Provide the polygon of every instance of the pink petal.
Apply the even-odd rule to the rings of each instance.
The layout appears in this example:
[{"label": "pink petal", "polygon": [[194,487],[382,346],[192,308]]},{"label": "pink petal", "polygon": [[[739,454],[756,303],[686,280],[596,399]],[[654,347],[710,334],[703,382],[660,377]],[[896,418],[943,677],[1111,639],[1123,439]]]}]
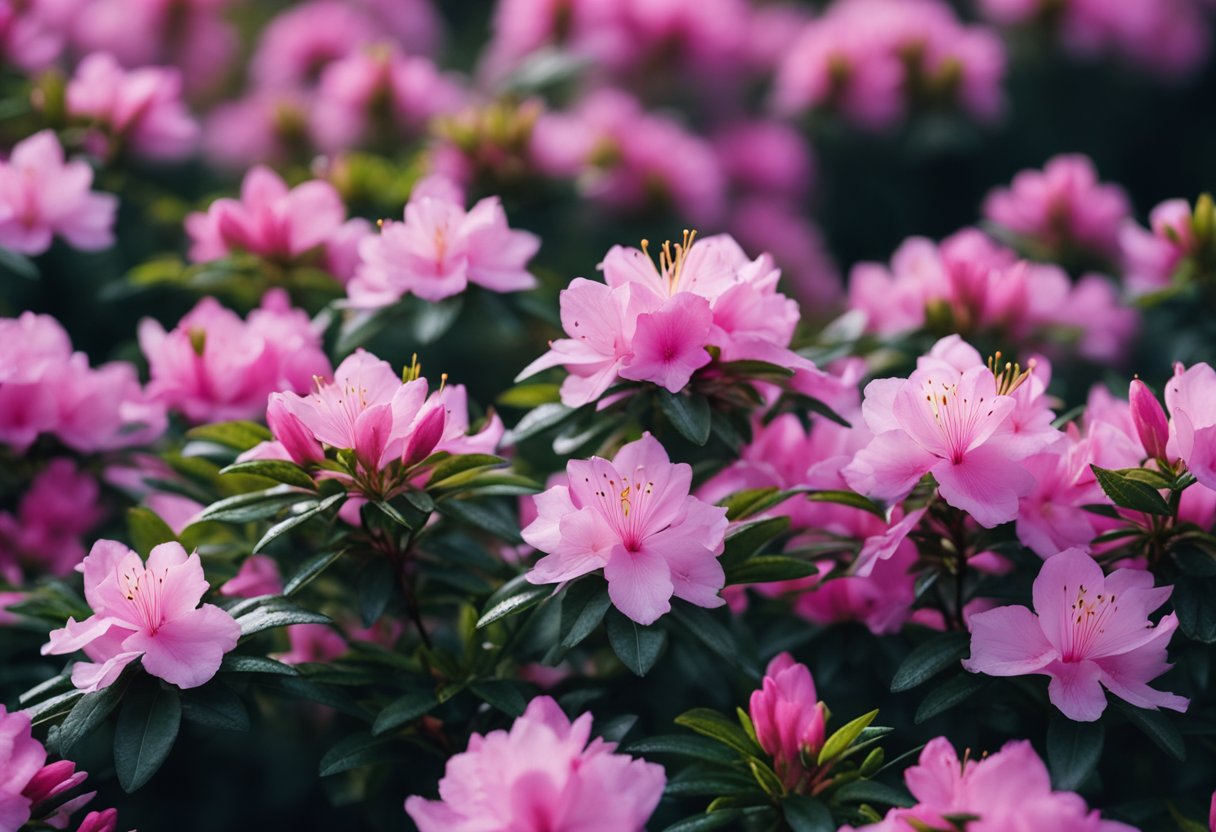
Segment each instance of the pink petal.
[{"label": "pink petal", "polygon": [[1038,619],[1028,608],[1020,606],[1005,606],[972,615],[968,621],[972,633],[970,658],[963,661],[964,668],[973,673],[982,673],[994,676],[1017,676],[1040,672],[1059,655],[1044,635]]},{"label": "pink petal", "polygon": [[225,653],[235,648],[240,636],[240,625],[225,611],[213,605],[208,604],[188,614],[166,622],[153,634],[137,633],[127,640],[126,646],[144,652],[143,666],[150,674],[183,688],[197,687],[209,681],[216,673]]},{"label": "pink petal", "polygon": [[1031,475],[998,451],[986,445],[971,449],[958,464],[944,459],[932,468],[942,498],[950,505],[965,511],[978,523],[988,529],[1016,519],[1018,510],[1018,498],[1030,492],[1035,482]]},{"label": "pink petal", "polygon": [[1051,679],[1049,686],[1049,696],[1051,703],[1070,719],[1081,722],[1091,722],[1097,720],[1106,708],[1106,698],[1100,683],[1101,671],[1095,662],[1085,661],[1068,663],[1056,661],[1046,669]]},{"label": "pink petal", "polygon": [[689,293],[679,293],[670,299],[656,312],[643,314],[638,317],[632,343],[633,355],[620,371],[621,377],[639,381],[648,381],[665,388],[672,393],[677,393],[687,385],[693,373],[710,362],[711,358],[705,348],[713,318],[713,314],[706,299]]},{"label": "pink petal", "polygon": [[637,623],[644,625],[651,624],[670,610],[670,599],[674,590],[671,574],[667,563],[662,557],[651,554],[644,549],[633,554],[619,545],[613,551],[604,571],[609,584],[609,595],[616,608]]}]

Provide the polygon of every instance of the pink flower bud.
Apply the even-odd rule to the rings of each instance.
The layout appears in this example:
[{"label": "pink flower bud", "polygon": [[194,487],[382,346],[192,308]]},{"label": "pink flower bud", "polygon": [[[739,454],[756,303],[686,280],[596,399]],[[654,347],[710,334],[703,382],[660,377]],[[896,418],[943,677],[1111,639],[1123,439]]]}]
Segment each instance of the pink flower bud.
[{"label": "pink flower bud", "polygon": [[1145,452],[1150,458],[1162,460],[1166,459],[1166,447],[1169,436],[1169,427],[1165,411],[1156,397],[1140,379],[1134,379],[1130,384],[1129,397],[1132,419]]},{"label": "pink flower bud", "polygon": [[441,440],[446,426],[446,410],[440,401],[439,405],[431,408],[419,420],[406,443],[402,458],[403,464],[407,467],[414,465],[423,460],[432,453]]},{"label": "pink flower bud", "polygon": [[270,395],[266,415],[268,425],[273,435],[297,464],[305,465],[322,461],[324,456],[320,445],[311,433],[298,418],[285,407],[282,394],[277,393]]},{"label": "pink flower bud", "polygon": [[76,772],[74,762],[62,760],[43,767],[29,782],[22,791],[22,795],[30,800],[32,806],[34,807],[77,786],[87,778],[87,772]]},{"label": "pink flower bud", "polygon": [[795,789],[806,771],[802,761],[802,753],[813,759],[822,747],[825,739],[824,707],[818,702],[813,680],[807,667],[794,661],[788,653],[781,653],[770,662],[761,689],[753,692],[750,702],[750,714],[760,746],[774,758],[775,770],[787,788]]},{"label": "pink flower bud", "polygon": [[117,825],[118,810],[112,808],[99,812],[92,812],[86,816],[76,832],[115,832]]}]

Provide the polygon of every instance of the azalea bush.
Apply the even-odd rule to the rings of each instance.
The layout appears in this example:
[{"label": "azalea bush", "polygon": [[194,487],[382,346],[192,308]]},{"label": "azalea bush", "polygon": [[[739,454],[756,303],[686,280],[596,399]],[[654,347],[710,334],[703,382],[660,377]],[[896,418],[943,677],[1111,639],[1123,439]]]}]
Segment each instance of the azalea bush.
[{"label": "azalea bush", "polygon": [[441,3],[430,0],[0,0],[0,830],[418,829],[422,832],[967,832],[1216,830],[1216,224],[1211,3],[1200,0],[507,0]]}]

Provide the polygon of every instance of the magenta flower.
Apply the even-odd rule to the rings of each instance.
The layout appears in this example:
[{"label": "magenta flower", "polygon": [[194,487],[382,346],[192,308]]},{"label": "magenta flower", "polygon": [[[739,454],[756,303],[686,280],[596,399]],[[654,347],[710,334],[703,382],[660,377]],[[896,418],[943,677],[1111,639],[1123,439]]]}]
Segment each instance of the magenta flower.
[{"label": "magenta flower", "polygon": [[495,292],[513,292],[534,288],[536,280],[525,268],[540,246],[539,238],[528,232],[510,229],[498,198],[484,198],[466,212],[463,197],[455,183],[439,176],[419,181],[405,209],[404,222],[384,222],[379,236],[368,237],[360,246],[361,264],[347,291],[354,306],[373,308],[389,305],[409,293],[432,302],[461,293],[471,282]]},{"label": "magenta flower", "polygon": [[42,745],[32,737],[30,719],[20,712],[9,713],[0,704],[0,831],[15,832],[30,818],[32,801],[24,792],[29,784],[44,766],[46,753]]},{"label": "magenta flower", "polygon": [[285,290],[273,289],[264,296],[261,308],[251,312],[246,322],[210,297],[202,299],[168,334],[154,319],[144,319],[139,326],[139,341],[150,368],[149,396],[183,413],[192,423],[258,418],[265,412],[268,394],[280,391],[307,392],[315,376],[328,376],[332,369],[321,347],[321,338],[305,312],[291,307]]},{"label": "magenta flower", "polygon": [[287,628],[290,650],[275,656],[278,661],[291,665],[306,663],[317,663],[330,662],[346,653],[348,649],[347,641],[332,627],[322,624],[297,624]]},{"label": "magenta flower", "polygon": [[966,512],[988,529],[1012,520],[1017,514],[1019,497],[1029,493],[1035,481],[1017,462],[1058,438],[1058,431],[1025,435],[1015,432],[1014,418],[1018,403],[1012,395],[1029,374],[1004,373],[999,381],[989,368],[975,364],[964,371],[946,360],[931,355],[920,358],[917,370],[907,379],[880,379],[867,385],[863,410],[866,423],[875,436],[844,470],[845,479],[857,491],[889,501],[902,501],[927,472],[935,477],[941,497],[949,504]]},{"label": "magenta flower", "polygon": [[223,655],[236,647],[241,628],[227,612],[211,604],[198,605],[208,588],[198,554],[188,555],[179,543],[167,543],[154,547],[146,564],[138,554],[114,541],[100,539],[80,567],[84,575],[86,598],[95,615],[79,623],[70,617],[65,627],[52,632],[41,653],[60,655],[83,650],[92,661],[74,664],[71,679],[78,689],[97,691],[113,683],[127,665],[141,657],[144,669],[152,675],[185,689],[203,685],[217,673]]},{"label": "magenta flower", "polygon": [[439,789],[441,800],[433,801],[417,796],[408,797],[404,808],[422,832],[481,832],[488,830],[587,832],[606,829],[615,832],[642,832],[661,796],[667,778],[661,766],[615,752],[617,744],[590,737],[592,718],[588,712],[571,722],[552,698],[535,697],[509,730],[497,730],[486,735],[472,734],[467,750],[449,759]]},{"label": "magenta flower", "polygon": [[1100,184],[1092,161],[1084,155],[1060,155],[1048,160],[1042,171],[1024,170],[1015,176],[1009,188],[997,188],[985,200],[984,213],[987,219],[1054,251],[1069,248],[1078,248],[1107,257],[1117,254],[1120,229],[1130,216],[1130,203],[1122,189],[1114,185]]},{"label": "magenta flower", "polygon": [[1181,364],[1175,364],[1175,374],[1165,386],[1165,398],[1172,420],[1172,435],[1168,448],[1172,458],[1182,458],[1189,470],[1201,484],[1216,490],[1216,372],[1207,363],[1199,363],[1185,370]]},{"label": "magenta flower", "polygon": [[246,598],[252,598],[268,595],[282,594],[283,584],[280,571],[275,560],[267,555],[255,554],[248,557],[244,560],[236,575],[220,586],[219,591],[222,595]]},{"label": "magenta flower", "polygon": [[1148,687],[1148,682],[1167,671],[1166,648],[1178,622],[1175,613],[1166,614],[1155,627],[1147,617],[1170,597],[1172,587],[1154,587],[1151,572],[1120,568],[1107,577],[1091,557],[1078,549],[1070,549],[1047,559],[1033,585],[1034,613],[1022,606],[1007,606],[974,615],[970,621],[972,633],[971,657],[963,663],[968,671],[996,676],[1045,675],[1050,677],[1049,695],[1052,703],[1069,718],[1078,721],[1095,721],[1107,707],[1103,688],[1136,707],[1152,709],[1164,708],[1186,712],[1188,699]]},{"label": "magenta flower", "polygon": [[185,228],[192,241],[189,257],[196,263],[224,257],[236,251],[243,251],[268,259],[291,262],[318,251],[323,266],[341,282],[346,282],[352,275],[337,265],[346,261],[344,249],[351,244],[347,237],[370,233],[370,225],[362,219],[345,220],[346,210],[336,190],[329,183],[317,180],[307,182],[290,189],[280,177],[268,168],[257,166],[249,171],[242,184],[240,201],[226,198],[214,201],[206,213],[193,213],[186,218]]},{"label": "magenta flower", "polygon": [[86,553],[80,538],[101,522],[104,512],[99,502],[100,490],[96,479],[78,469],[70,458],[55,458],[36,477],[20,500],[15,515],[0,511],[0,576],[16,585],[21,585],[21,567],[32,567],[36,574],[68,575],[80,563]]},{"label": "magenta flower", "polygon": [[75,832],[115,832],[117,828],[117,820],[118,814],[116,809],[111,808],[101,811],[89,812]]},{"label": "magenta flower", "polygon": [[114,195],[92,192],[93,170],[83,161],[65,161],[64,151],[53,131],[45,130],[18,142],[7,161],[0,163],[0,245],[24,254],[35,255],[43,253],[50,247],[53,236],[59,236],[75,248],[90,251],[108,248],[113,242],[113,228],[118,202]]},{"label": "magenta flower", "polygon": [[612,602],[623,614],[647,626],[669,611],[672,594],[700,607],[718,607],[724,603],[718,594],[724,584],[724,572],[717,558],[722,553],[727,511],[690,495],[691,469],[687,464],[672,464],[661,444],[648,433],[621,448],[611,462],[598,457],[568,462],[566,470],[570,486],[554,486],[534,498],[539,516],[522,531],[525,542],[546,554],[527,575],[533,584],[560,583],[603,568]]},{"label": "magenta flower", "polygon": [[181,75],[175,68],[145,67],[127,71],[109,53],[92,53],[79,64],[66,92],[67,111],[70,116],[89,119],[138,155],[153,159],[174,160],[190,156],[198,142],[199,128],[182,101]]},{"label": "magenta flower", "polygon": [[961,761],[948,739],[939,737],[928,743],[922,751],[918,763],[905,771],[905,783],[919,803],[911,809],[892,809],[881,823],[865,826],[858,830],[844,826],[840,832],[911,832],[928,828],[939,829],[954,828],[951,817],[966,816],[975,818],[966,822],[967,832],[1030,832],[1034,830],[1056,830],[1072,832],[1135,832],[1132,828],[1117,822],[1103,820],[1097,810],[1089,810],[1084,800],[1075,793],[1052,791],[1049,771],[1027,740],[1007,742],[999,752],[976,759],[965,758]]},{"label": "magenta flower", "polygon": [[815,759],[825,740],[825,707],[818,700],[814,683],[807,666],[794,661],[790,653],[781,653],[769,663],[760,689],[750,694],[749,713],[760,746],[773,757],[776,772],[788,789],[794,790],[807,772],[802,762],[803,758]]},{"label": "magenta flower", "polygon": [[1132,420],[1144,451],[1150,459],[1167,460],[1166,446],[1169,439],[1169,424],[1163,407],[1151,390],[1137,378],[1130,383],[1129,392],[1129,401]]}]

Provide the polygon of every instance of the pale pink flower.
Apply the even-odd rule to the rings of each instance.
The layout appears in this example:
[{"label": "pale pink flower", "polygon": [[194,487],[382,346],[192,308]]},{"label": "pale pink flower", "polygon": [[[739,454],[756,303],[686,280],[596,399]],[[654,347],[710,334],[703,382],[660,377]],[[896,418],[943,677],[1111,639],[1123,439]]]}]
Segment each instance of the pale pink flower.
[{"label": "pale pink flower", "polygon": [[509,730],[497,730],[486,735],[472,734],[467,750],[449,759],[439,789],[441,800],[431,801],[415,795],[407,799],[404,808],[422,832],[480,832],[484,830],[533,830],[546,829],[581,832],[610,829],[616,832],[642,832],[662,793],[667,778],[661,766],[615,752],[617,744],[591,737],[592,716],[587,712],[571,722],[552,698],[536,697]]},{"label": "pale pink flower", "polygon": [[25,0],[1,0],[0,5],[0,56],[5,62],[28,72],[36,72],[47,68],[60,54],[64,45],[63,30],[47,11],[45,2],[29,2]]},{"label": "pale pink flower", "polygon": [[147,67],[125,71],[109,53],[94,53],[87,56],[78,66],[67,87],[66,100],[67,111],[70,116],[89,119],[136,154],[152,159],[173,160],[184,158],[194,151],[200,129],[182,101],[181,76],[174,68]]},{"label": "pale pink flower", "polygon": [[[990,369],[975,362],[964,370],[933,354],[920,358],[917,370],[907,379],[879,379],[866,386],[863,416],[874,438],[843,471],[846,479],[855,490],[884,500],[897,501],[904,499],[927,472],[933,475],[942,498],[949,504],[967,512],[980,524],[991,529],[1016,517],[1019,497],[1029,494],[1035,480],[1017,463],[1059,438],[1051,428],[1020,433],[1015,426],[1016,387],[1024,386],[1026,375],[1003,374],[999,381]],[[965,351],[977,358],[969,347]]]},{"label": "pale pink flower", "polygon": [[807,771],[802,762],[803,758],[815,759],[823,745],[825,737],[825,707],[818,699],[813,679],[807,667],[795,661],[789,653],[780,653],[767,666],[761,688],[751,694],[748,713],[753,724],[759,744],[774,759],[775,771],[788,789],[795,790]]},{"label": "pale pink flower", "polygon": [[361,263],[347,290],[353,305],[370,308],[389,305],[408,293],[433,302],[461,293],[471,282],[495,292],[511,292],[532,289],[537,283],[525,267],[541,245],[537,235],[510,229],[498,198],[484,198],[467,211],[458,186],[443,177],[432,177],[419,182],[405,208],[404,222],[384,222],[380,234],[367,237],[360,246]]},{"label": "pale pink flower", "polygon": [[86,553],[80,538],[98,524],[105,514],[99,503],[100,490],[96,480],[78,469],[75,463],[67,458],[55,458],[34,479],[29,489],[20,499],[15,516],[0,512],[0,575],[19,585],[20,565],[34,568],[37,574],[67,575],[80,563]]},{"label": "pale pink flower", "polygon": [[[912,572],[918,557],[915,546],[905,539],[888,558],[876,560],[870,573],[866,576],[848,575],[827,580],[822,580],[835,566],[829,561],[817,562],[819,574],[798,582],[788,582],[763,588],[766,595],[780,595],[790,592],[796,593],[792,610],[799,616],[821,625],[851,621],[859,622],[876,635],[896,634],[913,615],[912,605],[915,599],[915,577]],[[797,546],[797,537],[790,545]]]},{"label": "pale pink flower", "polygon": [[146,672],[182,688],[198,687],[214,677],[224,654],[234,649],[240,636],[240,626],[227,612],[211,604],[198,605],[209,587],[197,554],[188,555],[177,542],[154,546],[146,564],[139,555],[116,541],[99,540],[79,569],[84,573],[86,599],[95,615],[78,623],[71,617],[64,628],[52,631],[49,642],[42,647],[42,654],[72,654],[82,649],[93,662],[79,662],[72,667],[72,679],[76,687],[88,691],[101,690],[114,682],[128,664],[140,659]]},{"label": "pale pink flower", "polygon": [[242,184],[240,200],[224,198],[214,201],[206,213],[193,213],[186,218],[185,227],[192,243],[189,255],[193,262],[206,262],[240,251],[282,262],[291,262],[315,253],[322,263],[339,282],[345,282],[352,276],[333,267],[331,247],[340,241],[343,246],[349,245],[345,238],[347,233],[370,233],[370,225],[363,219],[346,220],[346,210],[336,189],[327,182],[316,180],[306,182],[290,189],[280,177],[268,168],[257,166],[249,171]]},{"label": "pale pink flower", "polygon": [[724,584],[724,572],[717,558],[722,552],[726,527],[725,508],[713,506],[689,494],[691,466],[671,463],[660,443],[648,434],[622,447],[611,462],[598,457],[567,462],[568,486],[554,486],[534,498],[539,517],[523,530],[524,541],[546,554],[527,575],[534,584],[561,583],[602,568],[613,604],[632,620],[647,626],[669,611],[672,595],[702,607],[718,607],[724,603],[718,594]]},{"label": "pale pink flower", "polygon": [[1135,832],[1132,828],[1117,822],[1103,820],[1097,810],[1091,811],[1080,796],[1071,792],[1052,791],[1049,772],[1028,741],[1010,741],[999,752],[974,759],[967,757],[960,761],[951,743],[943,736],[928,742],[922,751],[917,765],[908,768],[904,774],[906,785],[918,802],[912,809],[892,809],[882,823],[869,825],[855,831],[852,827],[843,827],[841,832],[909,832],[926,828],[949,828],[954,825],[948,818],[962,816],[974,818],[965,823],[970,832]]},{"label": "pale pink flower", "polygon": [[209,163],[234,173],[244,173],[253,165],[266,164],[282,166],[294,160],[303,147],[311,147],[312,138],[308,131],[314,96],[298,90],[254,90],[238,99],[221,102],[208,113],[203,122],[202,152]]},{"label": "pale pink flower", "polygon": [[1100,566],[1080,549],[1069,549],[1047,559],[1033,585],[1034,612],[1022,606],[1007,606],[974,615],[969,623],[972,631],[971,657],[963,663],[968,671],[996,676],[1048,675],[1050,701],[1069,718],[1078,721],[1096,721],[1107,706],[1103,688],[1136,707],[1152,709],[1165,708],[1186,712],[1188,699],[1148,687],[1148,683],[1171,667],[1165,659],[1168,642],[1178,623],[1175,613],[1166,614],[1154,627],[1148,617],[1169,598],[1173,587],[1154,587],[1151,572],[1122,568],[1105,577]]},{"label": "pale pink flower", "polygon": [[321,663],[330,662],[345,654],[348,649],[347,641],[332,627],[322,624],[300,624],[286,627],[290,648],[288,652],[275,655],[276,659],[284,664],[293,665],[305,663]]},{"label": "pale pink flower", "polygon": [[235,576],[218,588],[221,595],[248,598],[254,598],[267,595],[277,595],[282,593],[283,584],[279,568],[275,560],[267,555],[255,554],[246,558]]},{"label": "pale pink flower", "polygon": [[262,29],[250,66],[250,74],[255,86],[263,88],[281,88],[304,87],[315,84],[326,65],[354,53],[359,47],[377,40],[381,34],[371,18],[354,4],[327,0],[314,0],[290,7],[276,16]]},{"label": "pale pink flower", "polygon": [[268,394],[279,391],[308,392],[315,376],[328,376],[332,369],[321,347],[321,337],[304,311],[292,307],[284,289],[273,289],[264,296],[261,307],[249,314],[247,322],[209,297],[202,300],[168,333],[154,319],[146,318],[139,324],[139,341],[150,368],[149,396],[184,414],[192,423],[258,418],[265,412]]},{"label": "pale pink flower", "polygon": [[1015,175],[1009,187],[993,189],[984,202],[984,214],[987,219],[1053,252],[1078,249],[1108,258],[1117,255],[1120,228],[1129,219],[1131,208],[1127,197],[1120,186],[1100,183],[1093,162],[1083,154],[1059,155],[1049,159],[1042,170],[1024,170]]},{"label": "pale pink flower", "polygon": [[20,253],[34,255],[43,253],[50,247],[53,236],[59,236],[74,248],[91,251],[108,248],[113,242],[113,228],[118,202],[116,196],[90,191],[94,173],[87,163],[79,160],[65,161],[64,150],[53,131],[45,130],[18,142],[6,162],[0,162],[0,244]]},{"label": "pale pink flower", "polygon": [[45,764],[46,754],[44,747],[32,737],[30,718],[19,712],[9,713],[0,704],[0,831],[15,832],[30,818],[32,801],[23,792]]},{"label": "pale pink flower", "polygon": [[1165,400],[1170,412],[1172,433],[1167,449],[1171,458],[1181,458],[1199,483],[1211,489],[1216,489],[1216,373],[1209,364],[1201,363],[1185,369],[1180,362],[1175,367],[1175,374],[1165,386]]},{"label": "pale pink flower", "polygon": [[1150,212],[1150,229],[1144,229],[1132,221],[1126,221],[1120,231],[1119,240],[1125,272],[1124,279],[1128,289],[1134,295],[1142,295],[1168,287],[1181,261],[1196,249],[1196,241],[1192,226],[1192,208],[1185,199],[1172,199],[1159,204]]}]

